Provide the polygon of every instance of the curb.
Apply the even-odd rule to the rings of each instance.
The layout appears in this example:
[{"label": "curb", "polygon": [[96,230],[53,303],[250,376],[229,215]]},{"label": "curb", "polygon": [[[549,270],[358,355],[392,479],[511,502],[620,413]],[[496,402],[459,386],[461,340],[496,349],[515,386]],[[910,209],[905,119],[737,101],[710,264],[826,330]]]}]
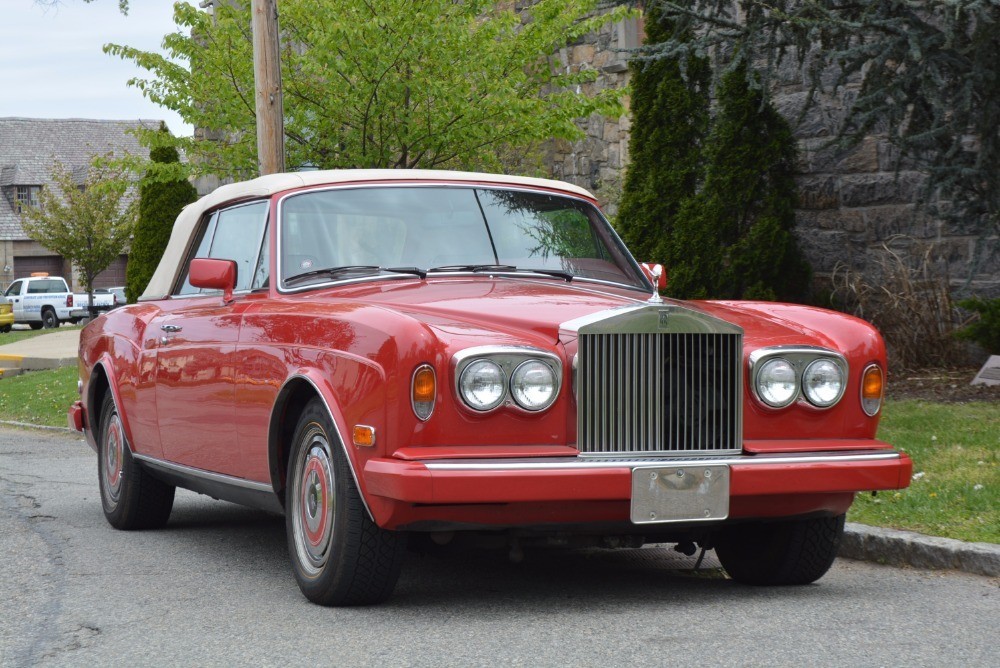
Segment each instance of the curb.
[{"label": "curb", "polygon": [[30,429],[61,432],[74,434],[81,433],[67,427],[63,427],[44,425],[39,425],[15,421],[0,420],[0,426],[5,426]]},{"label": "curb", "polygon": [[973,543],[952,539],[928,536],[914,532],[875,527],[849,522],[846,526],[838,557],[868,561],[893,566],[909,566],[917,568],[936,570],[954,569],[969,573],[1000,578],[1000,545],[991,543]]}]

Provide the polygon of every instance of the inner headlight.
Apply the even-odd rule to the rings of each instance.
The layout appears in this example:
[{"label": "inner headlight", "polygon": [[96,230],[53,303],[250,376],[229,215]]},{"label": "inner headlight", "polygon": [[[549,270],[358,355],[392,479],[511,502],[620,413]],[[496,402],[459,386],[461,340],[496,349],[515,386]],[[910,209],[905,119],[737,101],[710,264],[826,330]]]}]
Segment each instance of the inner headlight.
[{"label": "inner headlight", "polygon": [[789,405],[794,399],[797,393],[796,374],[794,367],[786,360],[781,358],[775,358],[767,361],[761,365],[756,377],[756,387],[758,395],[766,404],[772,407],[779,408]]},{"label": "inner headlight", "polygon": [[527,360],[519,365],[512,374],[510,386],[512,395],[515,401],[521,408],[531,411],[538,411],[547,408],[555,400],[557,382],[553,370],[546,364],[538,360]]},{"label": "inner headlight", "polygon": [[505,374],[499,365],[492,361],[483,359],[471,362],[462,372],[459,382],[459,388],[463,400],[467,405],[475,410],[486,411],[496,407],[503,401],[506,392],[505,387]]},{"label": "inner headlight", "polygon": [[817,359],[808,365],[803,375],[802,383],[805,396],[811,404],[821,408],[826,408],[835,404],[840,398],[844,389],[844,379],[842,371],[839,366],[829,359]]}]

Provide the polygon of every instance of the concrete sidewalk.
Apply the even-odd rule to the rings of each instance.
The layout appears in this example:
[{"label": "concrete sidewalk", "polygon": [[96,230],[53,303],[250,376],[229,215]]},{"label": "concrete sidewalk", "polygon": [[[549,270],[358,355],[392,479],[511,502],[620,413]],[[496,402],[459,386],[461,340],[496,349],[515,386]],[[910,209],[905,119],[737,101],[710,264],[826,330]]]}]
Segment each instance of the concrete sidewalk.
[{"label": "concrete sidewalk", "polygon": [[62,330],[57,329],[31,338],[8,344],[3,344],[4,335],[0,333],[0,376],[17,374],[24,370],[50,369],[77,365],[80,329]]}]

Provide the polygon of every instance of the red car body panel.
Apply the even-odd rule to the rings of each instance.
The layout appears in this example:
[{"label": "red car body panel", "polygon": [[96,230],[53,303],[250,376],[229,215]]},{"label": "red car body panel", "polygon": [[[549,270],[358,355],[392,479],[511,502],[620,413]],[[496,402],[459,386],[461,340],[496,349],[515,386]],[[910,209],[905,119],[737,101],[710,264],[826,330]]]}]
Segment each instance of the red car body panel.
[{"label": "red car body panel", "polygon": [[[135,454],[272,488],[279,502],[284,485],[279,427],[282,422],[282,397],[303,386],[321,395],[337,427],[362,497],[377,524],[385,528],[482,527],[628,523],[632,466],[607,464],[593,469],[559,468],[559,461],[576,462],[576,410],[571,389],[577,340],[560,329],[563,323],[599,312],[643,303],[648,295],[625,287],[483,273],[463,276],[387,276],[380,279],[282,295],[273,281],[267,289],[232,297],[198,296],[147,301],[106,313],[84,328],[80,346],[83,402],[70,410],[71,423],[84,428],[91,446],[96,446],[92,421],[95,371],[108,383],[120,408],[129,445]],[[811,307],[767,302],[685,302],[682,306],[743,328],[744,361],[752,351],[776,345],[813,346],[840,352],[851,370],[843,400],[825,411],[800,402],[778,411],[755,399],[744,367],[743,457],[824,453],[892,453],[890,446],[875,439],[879,418],[866,415],[860,405],[861,374],[870,363],[885,368],[885,349],[877,331],[861,320]],[[772,517],[845,512],[856,491],[900,488],[907,486],[913,463],[904,454],[887,459],[731,464],[730,518]],[[527,346],[550,352],[562,361],[562,392],[552,407],[536,415],[504,408],[484,414],[471,411],[455,395],[452,368],[453,355],[467,348],[487,345]],[[437,399],[431,419],[422,422],[410,407],[410,382],[414,370],[429,363],[437,374]],[[374,447],[356,447],[350,439],[354,425],[374,427]],[[434,463],[481,462],[493,468],[435,469]],[[513,460],[553,464],[536,470],[503,467]],[[270,235],[270,267],[278,267],[275,235]],[[271,221],[275,219],[281,192],[271,196]]]}]

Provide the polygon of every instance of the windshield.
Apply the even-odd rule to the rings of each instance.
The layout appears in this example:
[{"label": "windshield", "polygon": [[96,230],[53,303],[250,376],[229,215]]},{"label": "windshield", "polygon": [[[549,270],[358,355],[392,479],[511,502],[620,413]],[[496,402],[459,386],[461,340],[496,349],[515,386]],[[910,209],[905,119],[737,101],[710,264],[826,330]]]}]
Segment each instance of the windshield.
[{"label": "windshield", "polygon": [[554,278],[604,281],[645,289],[644,280],[629,255],[595,207],[574,198],[541,193],[465,187],[406,187],[402,186],[315,191],[292,195],[282,201],[279,249],[282,286],[297,287],[375,273],[382,269],[436,271],[548,272]]}]

